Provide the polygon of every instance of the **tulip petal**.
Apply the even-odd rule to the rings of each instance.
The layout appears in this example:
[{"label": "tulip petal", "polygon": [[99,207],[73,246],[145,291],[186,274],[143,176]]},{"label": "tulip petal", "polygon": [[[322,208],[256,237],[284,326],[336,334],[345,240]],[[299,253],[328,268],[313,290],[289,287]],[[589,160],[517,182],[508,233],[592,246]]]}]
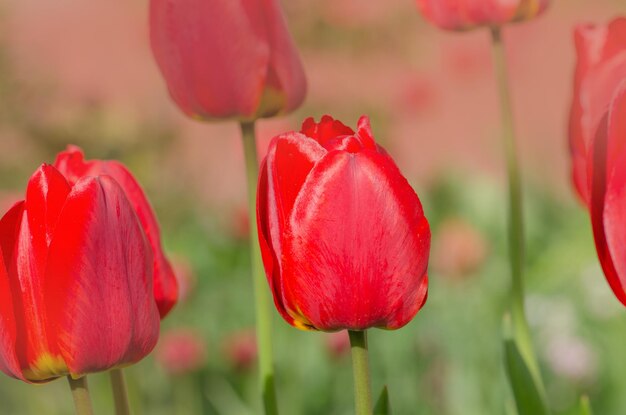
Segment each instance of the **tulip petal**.
[{"label": "tulip petal", "polygon": [[281,277],[283,301],[288,312],[297,321],[314,328],[329,331],[345,328],[357,330],[373,327],[396,329],[408,323],[424,303],[427,290],[426,272],[430,242],[430,231],[416,194],[388,156],[372,151],[364,151],[354,154],[334,150],[319,161],[308,176],[298,196],[291,214],[284,242],[283,267]]},{"label": "tulip petal", "polygon": [[136,362],[151,351],[158,337],[159,317],[152,293],[152,254],[138,220],[122,189],[110,176],[81,178],[73,188],[59,218],[56,231],[50,245],[45,281],[45,300],[49,326],[57,336],[59,348],[72,375],[76,376]]},{"label": "tulip petal", "polygon": [[[270,144],[267,156],[261,169],[257,206],[258,212],[258,222],[260,233],[260,240],[267,276],[273,275],[269,282],[272,290],[281,290],[278,278],[281,266],[278,258],[281,258],[283,232],[299,191],[316,161],[320,159],[326,152],[316,141],[309,139],[300,133],[289,133],[275,138]],[[285,316],[283,304],[277,303],[277,307]],[[279,301],[280,297],[275,296],[275,300]],[[280,194],[280,198],[275,197]]]},{"label": "tulip petal", "polygon": [[617,86],[626,75],[626,18],[617,18],[606,26],[581,25],[575,29],[575,42],[578,58],[575,74],[574,89],[574,96],[570,112],[569,129],[569,145],[572,158],[572,178],[578,193],[585,203],[589,205],[591,196],[590,189],[592,183],[593,158],[591,154],[596,131],[601,120],[608,109],[613,94]]},{"label": "tulip petal", "polygon": [[[0,243],[0,370],[9,376],[25,381],[21,368],[17,353],[17,334],[18,330],[16,317],[14,309],[13,294],[15,292],[5,265],[5,251],[2,249],[10,236],[15,234],[17,227],[18,219],[20,219],[23,211],[23,202],[20,202],[11,209],[0,221],[0,233],[2,240]],[[6,259],[11,258],[13,248],[10,246],[10,252]]]},{"label": "tulip petal", "polygon": [[[300,106],[305,98],[307,86],[303,67],[295,45],[287,29],[286,20],[277,0],[264,0],[265,4],[263,8],[265,15],[269,41],[271,45],[270,54],[270,59],[267,77],[268,86],[282,92],[285,96],[286,104],[277,108],[281,112],[290,112]],[[274,116],[278,111],[271,111],[267,114],[259,114],[263,116]]]},{"label": "tulip petal", "polygon": [[599,222],[594,229],[601,227],[597,232],[597,241],[602,245],[598,249],[608,281],[619,300],[626,306],[626,248],[626,189],[626,83],[622,83],[621,87],[614,99],[609,113],[606,134],[597,137],[596,149],[598,153],[596,158],[597,168],[602,171],[597,175],[606,174],[605,192],[602,204],[598,203],[595,213],[595,222]]},{"label": "tulip petal", "polygon": [[164,318],[174,306],[178,298],[178,288],[176,279],[171,265],[163,253],[159,226],[153,210],[141,187],[128,170],[120,163],[116,161],[103,161],[97,160],[85,161],[82,151],[77,147],[73,146],[58,155],[55,164],[70,181],[75,182],[85,176],[92,176],[107,175],[112,177],[122,188],[138,216],[144,231],[153,250],[154,256],[154,294],[161,317]]}]

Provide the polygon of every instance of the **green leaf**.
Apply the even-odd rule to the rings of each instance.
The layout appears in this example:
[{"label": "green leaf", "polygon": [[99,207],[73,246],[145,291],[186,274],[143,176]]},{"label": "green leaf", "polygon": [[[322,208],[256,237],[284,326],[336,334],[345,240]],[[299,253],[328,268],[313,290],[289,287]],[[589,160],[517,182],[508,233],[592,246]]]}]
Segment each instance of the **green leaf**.
[{"label": "green leaf", "polygon": [[580,414],[583,415],[593,415],[593,413],[588,396],[584,395],[583,395],[580,400]]},{"label": "green leaf", "polygon": [[544,397],[534,379],[525,360],[523,359],[517,342],[514,336],[511,322],[509,316],[505,314],[504,321],[504,350],[506,371],[514,394],[516,405],[519,415],[549,415],[549,411]]},{"label": "green leaf", "polygon": [[388,392],[387,386],[384,386],[378,399],[375,406],[374,410],[373,415],[392,415],[391,409]]}]

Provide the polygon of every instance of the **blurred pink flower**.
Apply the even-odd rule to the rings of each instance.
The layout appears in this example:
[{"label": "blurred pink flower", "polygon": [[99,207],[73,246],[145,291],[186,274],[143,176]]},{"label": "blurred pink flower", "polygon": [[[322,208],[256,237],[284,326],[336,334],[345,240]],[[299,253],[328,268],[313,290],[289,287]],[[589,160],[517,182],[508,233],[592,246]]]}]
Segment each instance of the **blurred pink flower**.
[{"label": "blurred pink flower", "polygon": [[155,357],[157,361],[170,375],[175,376],[187,374],[198,370],[202,368],[206,361],[206,346],[205,342],[199,334],[189,329],[176,329],[162,334],[156,352]]},{"label": "blurred pink flower", "polygon": [[248,371],[254,366],[257,359],[257,349],[256,336],[254,330],[248,329],[229,334],[223,341],[222,348],[224,355],[232,367],[239,371]]},{"label": "blurred pink flower", "polygon": [[340,359],[345,356],[349,354],[351,348],[350,343],[348,332],[345,330],[332,333],[326,333],[324,336],[326,350],[330,357],[334,359]]},{"label": "blurred pink flower", "polygon": [[461,219],[455,218],[450,218],[441,223],[434,236],[433,258],[432,261],[433,269],[445,276],[459,278],[472,273],[479,269],[486,259],[488,250],[486,239],[476,228],[469,223]]},{"label": "blurred pink flower", "polygon": [[559,376],[575,382],[591,381],[597,373],[598,357],[589,344],[584,340],[576,336],[560,333],[562,334],[555,334],[548,342],[546,346],[546,354],[547,360],[552,370]]}]

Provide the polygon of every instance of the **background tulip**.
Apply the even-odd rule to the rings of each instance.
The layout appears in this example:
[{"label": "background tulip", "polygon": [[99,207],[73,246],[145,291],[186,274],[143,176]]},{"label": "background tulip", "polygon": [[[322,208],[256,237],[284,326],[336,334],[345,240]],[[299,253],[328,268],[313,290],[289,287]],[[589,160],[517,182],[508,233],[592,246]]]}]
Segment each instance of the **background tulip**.
[{"label": "background tulip", "polygon": [[610,102],[619,84],[626,76],[626,18],[618,18],[605,25],[598,26],[592,25],[581,25],[575,29],[575,41],[578,59],[575,72],[574,85],[574,95],[570,112],[569,131],[569,140],[572,159],[572,177],[578,193],[586,204],[590,203],[590,189],[592,178],[588,175],[592,168],[593,159],[590,154],[596,132],[601,120],[605,116]]},{"label": "background tulip", "polygon": [[293,42],[287,30],[285,20],[277,0],[150,0],[150,24],[152,49],[173,99],[186,114],[200,119],[233,118],[241,120],[251,120],[291,111],[300,105],[304,98],[306,88],[303,70]]},{"label": "background tulip", "polygon": [[0,369],[10,376],[30,382],[42,382],[66,375],[76,377],[137,362],[149,353],[156,343],[159,331],[159,315],[152,293],[153,255],[139,221],[121,186],[110,175],[89,176],[69,181],[55,166],[43,165],[32,176],[27,187],[25,200],[14,205],[0,221],[0,245],[2,253],[0,264]]},{"label": "background tulip", "polygon": [[165,317],[175,304],[178,298],[178,286],[176,278],[171,266],[162,250],[159,226],[151,206],[139,184],[124,165],[114,160],[109,161],[93,160],[86,161],[82,152],[78,147],[70,146],[66,151],[59,153],[55,161],[54,165],[66,178],[70,184],[74,184],[84,177],[103,175],[111,176],[121,187],[138,217],[152,250],[154,261],[154,295],[161,317]]},{"label": "background tulip", "polygon": [[590,212],[596,247],[601,264],[606,277],[613,291],[622,304],[626,305],[626,231],[626,76],[614,95],[608,111],[601,121],[593,143],[593,151],[592,182],[590,194]]},{"label": "background tulip", "polygon": [[430,243],[430,230],[418,198],[389,155],[375,143],[367,117],[360,118],[356,132],[326,115],[319,124],[308,118],[304,123],[301,132],[287,133],[274,138],[261,168],[258,198],[259,237],[267,275],[278,310],[288,322],[298,328],[331,331],[343,329],[362,330],[372,327],[396,329],[407,324],[424,304],[427,294],[427,266]]},{"label": "background tulip", "polygon": [[511,22],[521,21],[530,19],[542,13],[548,6],[549,0],[422,0],[417,0],[417,4],[425,18],[442,29],[453,30],[466,30],[482,26],[499,26]]}]

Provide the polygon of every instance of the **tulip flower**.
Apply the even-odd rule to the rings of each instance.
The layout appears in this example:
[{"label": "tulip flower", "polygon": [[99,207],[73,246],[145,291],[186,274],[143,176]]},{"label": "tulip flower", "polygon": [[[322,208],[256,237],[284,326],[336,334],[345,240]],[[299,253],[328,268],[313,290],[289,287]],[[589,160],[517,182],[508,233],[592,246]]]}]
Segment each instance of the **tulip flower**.
[{"label": "tulip flower", "polygon": [[569,141],[572,160],[572,177],[578,193],[583,201],[589,206],[591,197],[590,190],[592,178],[588,175],[592,168],[592,160],[591,151],[597,130],[601,120],[605,116],[611,100],[620,83],[626,76],[626,18],[621,17],[612,21],[607,25],[581,25],[575,29],[575,41],[578,58],[575,72],[574,89],[574,96],[571,108],[569,127]]},{"label": "tulip flower", "polygon": [[440,28],[448,30],[467,30],[484,26],[500,26],[508,23],[528,20],[540,14],[547,8],[549,0],[417,0],[418,7],[426,19]]},{"label": "tulip flower", "polygon": [[306,90],[304,72],[293,42],[288,32],[283,14],[277,0],[150,0],[150,36],[153,53],[166,81],[172,98],[184,113],[195,118],[204,119],[217,119],[230,118],[247,121],[289,112],[302,104]]},{"label": "tulip flower", "polygon": [[591,184],[589,192],[590,198],[589,207],[595,242],[599,259],[608,282],[619,301],[626,306],[626,252],[624,248],[626,244],[626,75],[615,92],[608,108],[600,123],[592,144],[590,166]]},{"label": "tulip flower", "polygon": [[25,199],[15,204],[0,220],[0,368],[7,375],[29,382],[38,383],[69,375],[73,378],[80,378],[87,374],[125,366],[139,361],[151,351],[157,342],[159,331],[159,315],[153,294],[153,252],[135,210],[122,186],[111,175],[97,174],[74,178],[53,166],[43,164],[31,177],[27,187]]},{"label": "tulip flower", "polygon": [[175,304],[178,298],[177,280],[170,264],[163,252],[161,245],[159,226],[151,206],[139,184],[125,166],[117,161],[85,160],[82,152],[78,147],[70,146],[66,151],[59,153],[53,166],[62,173],[71,185],[86,177],[104,175],[112,177],[123,190],[126,197],[130,203],[138,218],[151,248],[154,260],[154,295],[161,317],[165,317]]},{"label": "tulip flower", "polygon": [[257,205],[259,236],[266,272],[277,309],[287,322],[300,329],[335,331],[343,329],[363,330],[373,327],[396,329],[408,323],[423,305],[427,296],[427,267],[430,244],[430,230],[418,197],[391,158],[374,140],[367,116],[360,118],[356,132],[326,115],[319,124],[307,118],[300,132],[286,133],[273,139],[261,168]]}]

